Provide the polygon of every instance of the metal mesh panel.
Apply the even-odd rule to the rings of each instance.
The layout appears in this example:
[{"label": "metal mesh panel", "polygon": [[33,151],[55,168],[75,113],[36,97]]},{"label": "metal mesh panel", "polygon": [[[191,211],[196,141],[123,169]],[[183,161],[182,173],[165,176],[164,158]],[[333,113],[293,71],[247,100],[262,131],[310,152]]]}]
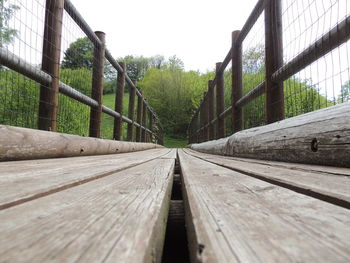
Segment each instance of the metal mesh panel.
[{"label": "metal mesh panel", "polygon": [[[45,1],[37,0],[27,1],[5,0],[0,0],[0,47],[4,49],[8,52],[16,55],[37,68],[41,68],[42,48],[44,21],[45,5]],[[0,123],[2,124],[33,128],[37,127],[40,85],[16,72],[0,65]]]},{"label": "metal mesh panel", "polygon": [[[350,45],[350,41],[334,49],[305,68],[284,82],[285,96],[285,111],[286,117],[290,117],[347,101],[349,100],[350,82],[350,55],[349,51]],[[321,1],[312,0],[283,0],[283,32],[284,54],[284,63],[288,63],[312,44],[322,37],[326,36],[331,29],[338,26],[341,21],[343,21],[350,12],[350,5],[348,1],[325,0]]]}]

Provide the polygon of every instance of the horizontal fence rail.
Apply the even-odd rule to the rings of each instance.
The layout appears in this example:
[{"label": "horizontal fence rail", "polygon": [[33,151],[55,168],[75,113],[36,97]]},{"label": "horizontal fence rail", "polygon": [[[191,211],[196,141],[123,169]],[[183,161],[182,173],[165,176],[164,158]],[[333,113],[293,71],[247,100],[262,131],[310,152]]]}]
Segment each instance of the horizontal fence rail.
[{"label": "horizontal fence rail", "polygon": [[[282,35],[285,33],[282,26],[283,16],[287,14],[293,3],[297,6],[302,2],[298,0],[290,1],[286,4],[283,0],[259,0],[248,18],[241,31],[233,31],[232,36],[232,43],[229,51],[222,63],[217,64],[215,76],[208,84],[208,90],[205,94],[200,105],[193,115],[188,127],[188,135],[189,143],[197,143],[220,138],[226,136],[228,130],[234,133],[244,129],[244,123],[243,108],[262,96],[265,96],[265,106],[263,110],[265,114],[265,119],[262,124],[272,123],[285,118],[285,101],[288,97],[285,94],[284,82],[290,80],[293,76],[339,47],[350,39],[350,22],[349,9],[344,19],[336,23],[329,31],[324,33],[298,54],[284,64],[283,59],[283,51],[284,47]],[[264,61],[265,65],[263,69],[264,80],[244,94],[243,90],[242,47],[244,41],[262,14],[264,14],[263,24],[265,29],[263,34],[264,44]],[[210,92],[222,84],[218,82],[229,65],[231,61],[231,104],[225,109],[221,91],[216,92],[216,104],[211,106],[206,101],[215,95]],[[341,73],[348,72],[347,79],[350,86],[350,72],[349,61],[346,60],[347,66]],[[328,98],[326,89],[325,106],[336,104],[335,98],[332,102]],[[341,96],[341,102],[350,100],[350,96],[343,92]],[[225,118],[231,117],[229,121],[230,127],[226,128]],[[301,83],[306,86],[308,82],[297,79]],[[310,3],[305,9],[313,9]],[[295,13],[291,20],[296,23]],[[284,11],[282,11],[282,4],[285,4]],[[315,93],[315,89],[311,87],[311,91]],[[304,10],[297,10],[301,12],[307,12]],[[210,114],[214,110],[216,114]],[[316,5],[317,1],[311,3]],[[297,37],[294,41],[298,41]]]},{"label": "horizontal fence rail", "polygon": [[[123,136],[130,141],[135,141],[163,143],[163,130],[158,117],[136,86],[136,81],[131,80],[123,66],[113,58],[112,54],[105,47],[105,34],[101,32],[94,32],[78,11],[69,0],[46,0],[46,4],[37,0],[33,3],[43,10],[44,17],[36,17],[38,25],[43,20],[43,32],[42,39],[43,46],[41,67],[32,63],[10,51],[5,45],[0,44],[0,66],[0,70],[12,70],[33,81],[40,84],[40,98],[38,98],[38,129],[53,131],[59,131],[59,114],[63,115],[64,105],[59,104],[59,93],[90,108],[90,114],[89,137],[101,137],[101,125],[103,113],[114,118],[114,126],[113,139],[122,140],[122,122],[126,123],[128,127],[128,135]],[[61,55],[63,51],[62,42],[64,37],[71,32],[66,32],[68,20],[73,22],[75,27],[81,31],[92,44],[94,51],[92,65],[92,77],[91,96],[60,80]],[[103,104],[104,69],[107,62],[111,65],[111,69],[118,78],[118,84],[116,88],[116,107],[112,109]],[[123,115],[123,104],[124,88],[126,84],[142,102],[143,119],[137,121],[134,115],[135,109],[135,99],[129,96],[129,111],[128,116]],[[142,130],[145,135],[139,140],[135,136],[134,128]],[[22,6],[17,9],[23,8],[19,12],[29,11]],[[34,32],[39,36],[41,32]],[[14,11],[18,7],[12,7]],[[120,81],[121,77],[125,81]]]}]

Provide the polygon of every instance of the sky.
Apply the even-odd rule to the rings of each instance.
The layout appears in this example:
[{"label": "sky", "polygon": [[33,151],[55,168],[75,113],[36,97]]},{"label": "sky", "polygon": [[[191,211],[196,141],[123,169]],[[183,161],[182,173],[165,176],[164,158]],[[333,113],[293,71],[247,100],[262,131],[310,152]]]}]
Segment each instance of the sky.
[{"label": "sky", "polygon": [[231,43],[231,31],[241,29],[258,0],[176,0],[122,0],[100,0],[96,1],[76,0],[71,0],[93,30],[105,31],[106,35],[107,46],[114,57],[121,57],[127,55],[135,55],[152,56],[158,54],[168,57],[175,55],[183,61],[186,70],[199,70],[203,72],[214,69],[216,62],[221,62],[229,51]]}]

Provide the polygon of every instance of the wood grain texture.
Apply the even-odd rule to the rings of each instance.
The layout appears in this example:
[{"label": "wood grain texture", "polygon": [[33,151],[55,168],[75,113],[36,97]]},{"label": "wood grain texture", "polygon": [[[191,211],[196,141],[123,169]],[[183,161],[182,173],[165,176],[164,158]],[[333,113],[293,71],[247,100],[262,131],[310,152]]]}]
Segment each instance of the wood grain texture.
[{"label": "wood grain texture", "polygon": [[196,158],[179,149],[179,158],[181,166],[184,184],[186,222],[189,232],[190,251],[192,262],[350,262],[350,211],[346,209],[265,182]]},{"label": "wood grain texture", "polygon": [[0,211],[0,262],[129,262],[160,262],[170,199],[175,159],[156,159],[151,161],[78,186],[13,207]]},{"label": "wood grain texture", "polygon": [[131,153],[82,157],[76,157],[53,159],[35,160],[0,162],[0,209],[4,209],[11,206],[16,205],[56,192],[109,175],[110,174],[169,154],[173,156],[172,150],[164,149],[155,149]]},{"label": "wood grain texture", "polygon": [[315,196],[321,195],[320,197],[337,204],[350,208],[350,168],[325,167],[324,171],[318,165],[315,169],[312,165],[302,165],[296,166],[292,164],[280,164],[276,162],[263,163],[263,161],[259,161],[247,159],[239,159],[232,157],[226,157],[196,152],[195,151],[186,149],[185,152],[191,155],[224,167],[264,180],[279,184],[290,189],[298,190],[312,196],[313,192]]},{"label": "wood grain texture", "polygon": [[32,159],[53,158],[95,155],[140,151],[149,149],[162,148],[164,147],[162,146],[151,143],[141,143],[117,141],[93,138],[79,136],[67,134],[36,130],[24,128],[2,125],[0,125],[0,161]]},{"label": "wood grain texture", "polygon": [[341,104],[291,118],[275,123],[238,132],[220,141],[211,141],[199,144],[192,144],[191,148],[198,151],[217,154],[239,157],[279,161],[293,162],[344,167],[350,167],[350,102],[346,102]]}]

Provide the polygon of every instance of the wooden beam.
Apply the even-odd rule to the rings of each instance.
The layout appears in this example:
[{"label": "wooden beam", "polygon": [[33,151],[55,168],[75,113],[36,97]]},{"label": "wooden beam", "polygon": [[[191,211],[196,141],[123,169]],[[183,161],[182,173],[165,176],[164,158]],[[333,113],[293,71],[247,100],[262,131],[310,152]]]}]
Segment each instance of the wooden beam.
[{"label": "wooden beam", "polygon": [[224,110],[225,105],[224,98],[224,77],[223,72],[219,72],[222,64],[221,62],[217,63],[216,64],[216,80],[217,78],[216,85],[216,114],[218,119],[217,126],[217,131],[216,133],[217,139],[225,137],[225,119],[219,117],[221,113],[223,113],[225,109]]},{"label": "wooden beam", "polygon": [[104,66],[105,50],[105,33],[98,31],[94,33],[96,33],[101,42],[101,45],[95,45],[94,51],[93,68],[92,85],[91,98],[98,102],[99,106],[97,107],[91,107],[90,116],[89,136],[99,138],[100,136],[100,131],[102,112],[103,83]]},{"label": "wooden beam", "polygon": [[291,118],[275,123],[238,132],[229,137],[220,140],[207,142],[200,144],[192,144],[191,148],[203,152],[248,158],[313,164],[337,166],[342,167],[350,167],[350,102],[341,104]]},{"label": "wooden beam", "polygon": [[[142,127],[142,120],[143,104],[143,100],[142,96],[138,96],[137,99],[137,123],[139,123]],[[141,127],[137,127],[136,130],[136,142],[141,142],[141,133],[142,135],[141,129],[142,131]]]},{"label": "wooden beam", "polygon": [[[136,81],[134,82],[135,86],[129,86],[129,97],[128,114],[128,118],[133,121],[134,121],[135,117],[135,104],[136,86]],[[127,141],[133,141],[133,126],[135,126],[131,123],[128,123],[127,130]]]},{"label": "wooden beam", "polygon": [[42,70],[50,75],[52,79],[50,86],[42,85],[40,87],[39,114],[38,117],[38,129],[49,131],[57,131],[57,123],[58,101],[59,88],[60,66],[61,45],[61,41],[63,18],[64,0],[46,0],[45,13],[44,35],[43,39]]},{"label": "wooden beam", "polygon": [[[147,110],[147,105],[144,101],[143,105],[142,116],[142,126],[146,128],[147,126],[147,114],[148,108]],[[147,133],[145,129],[142,129],[141,134],[141,140],[142,142],[146,142],[147,141],[146,139],[146,135]]]},{"label": "wooden beam", "polygon": [[284,94],[283,81],[273,82],[272,77],[273,73],[283,66],[283,51],[282,32],[283,34],[282,25],[282,13],[281,0],[271,0],[266,4],[265,13],[265,60],[266,74],[265,79],[266,91],[266,117],[267,123],[272,123],[281,120],[285,118],[284,109]]},{"label": "wooden beam", "polygon": [[85,137],[67,134],[50,132],[30,129],[3,125],[0,125],[0,161],[9,160],[37,159],[48,158],[54,158],[76,156],[107,154],[136,151],[162,147],[158,145],[149,143],[140,143],[124,142]]},{"label": "wooden beam", "polygon": [[[118,73],[117,78],[117,83],[115,99],[115,111],[119,113],[120,113],[121,116],[123,116],[123,101],[125,82],[125,72],[126,66],[124,62],[118,62],[121,67],[124,71],[122,73]],[[113,139],[117,140],[121,140],[122,132],[122,117],[121,117],[119,118],[114,118],[114,128]]]},{"label": "wooden beam", "polygon": [[[208,93],[209,91],[208,98],[209,110],[208,115],[209,113],[209,122],[211,122],[213,120],[214,120],[215,113],[214,109],[215,105],[215,99],[214,88],[212,84],[212,80],[209,80],[208,83]],[[209,129],[209,140],[211,140],[215,139],[215,125],[212,123],[210,123]]]},{"label": "wooden beam", "polygon": [[243,112],[242,108],[236,106],[237,101],[241,99],[243,92],[242,69],[242,44],[237,42],[237,39],[240,33],[240,30],[232,32],[232,47],[231,51],[232,55],[232,95],[231,99],[232,111],[231,115],[232,121],[232,133],[238,132],[238,131],[242,130],[243,126]]}]

